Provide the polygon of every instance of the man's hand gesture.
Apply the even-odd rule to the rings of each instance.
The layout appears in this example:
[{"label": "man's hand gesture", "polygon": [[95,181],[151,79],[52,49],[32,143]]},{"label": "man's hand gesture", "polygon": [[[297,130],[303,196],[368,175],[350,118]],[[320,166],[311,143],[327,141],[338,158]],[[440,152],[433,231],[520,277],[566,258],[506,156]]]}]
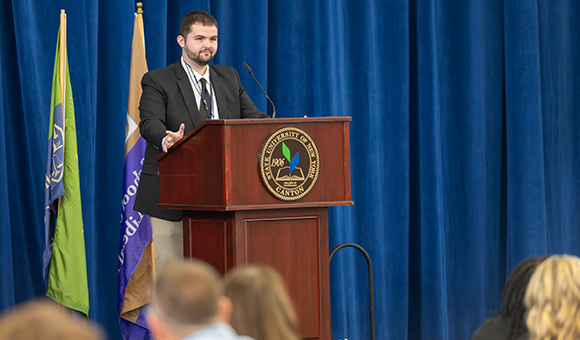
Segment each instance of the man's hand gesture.
[{"label": "man's hand gesture", "polygon": [[178,141],[182,138],[183,138],[185,125],[182,123],[180,126],[179,130],[177,132],[173,132],[168,130],[166,131],[166,135],[163,140],[163,144],[162,147],[164,152],[168,152],[166,151],[171,147]]}]

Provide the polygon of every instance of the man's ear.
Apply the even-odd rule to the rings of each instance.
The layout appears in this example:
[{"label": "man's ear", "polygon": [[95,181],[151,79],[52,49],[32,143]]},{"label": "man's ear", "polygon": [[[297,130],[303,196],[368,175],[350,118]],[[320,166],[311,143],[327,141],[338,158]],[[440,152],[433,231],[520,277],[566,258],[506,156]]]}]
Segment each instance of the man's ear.
[{"label": "man's ear", "polygon": [[225,296],[221,296],[218,300],[219,317],[221,321],[225,323],[229,323],[231,316],[233,308],[233,304],[229,298]]},{"label": "man's ear", "polygon": [[177,37],[177,41],[181,48],[182,46],[182,49],[185,45],[185,40],[183,36],[182,35],[178,35]]}]

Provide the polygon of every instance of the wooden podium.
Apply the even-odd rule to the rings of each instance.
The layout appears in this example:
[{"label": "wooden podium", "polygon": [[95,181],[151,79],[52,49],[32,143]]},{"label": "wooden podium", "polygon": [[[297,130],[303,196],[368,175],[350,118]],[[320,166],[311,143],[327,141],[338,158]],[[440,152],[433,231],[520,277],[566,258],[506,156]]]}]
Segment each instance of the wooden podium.
[{"label": "wooden podium", "polygon": [[[207,120],[174,145],[167,153],[159,156],[160,208],[184,210],[184,256],[202,259],[213,265],[223,276],[230,268],[252,264],[264,264],[273,266],[283,275],[296,308],[299,320],[299,336],[304,339],[331,339],[330,314],[328,227],[328,206],[351,205],[349,130],[350,117],[217,120]],[[274,130],[289,126],[298,127],[308,134],[317,146],[320,160],[318,179],[308,194],[296,201],[284,201],[275,197],[267,190],[260,176],[259,153],[263,144]]]}]

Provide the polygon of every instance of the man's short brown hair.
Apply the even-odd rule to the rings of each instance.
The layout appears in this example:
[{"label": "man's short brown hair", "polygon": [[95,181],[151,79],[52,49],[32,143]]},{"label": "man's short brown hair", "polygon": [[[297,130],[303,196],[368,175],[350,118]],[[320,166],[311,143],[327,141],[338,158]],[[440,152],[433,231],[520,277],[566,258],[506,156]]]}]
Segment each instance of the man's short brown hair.
[{"label": "man's short brown hair", "polygon": [[204,11],[198,10],[189,13],[183,18],[180,27],[180,35],[185,38],[191,30],[191,26],[195,24],[200,24],[203,26],[207,26],[209,27],[214,26],[218,29],[218,25],[216,19],[210,14]]},{"label": "man's short brown hair", "polygon": [[154,289],[152,313],[157,313],[165,322],[178,324],[187,326],[204,324],[212,321],[218,314],[218,301],[222,293],[222,284],[219,275],[215,269],[206,263],[199,260],[189,260],[185,262],[172,263],[167,266],[159,277]]}]

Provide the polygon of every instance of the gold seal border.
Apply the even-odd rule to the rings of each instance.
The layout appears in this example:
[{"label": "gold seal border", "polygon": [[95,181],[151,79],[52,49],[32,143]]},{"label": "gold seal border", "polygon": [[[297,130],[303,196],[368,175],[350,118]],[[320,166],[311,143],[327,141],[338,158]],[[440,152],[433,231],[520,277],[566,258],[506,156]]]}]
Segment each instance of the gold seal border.
[{"label": "gold seal border", "polygon": [[[311,191],[318,178],[320,169],[320,157],[317,146],[311,136],[304,130],[294,126],[289,126],[280,128],[271,133],[267,140],[263,144],[259,156],[259,164],[261,177],[262,181],[270,193],[277,198],[284,201],[294,201],[302,198]],[[264,173],[264,158],[265,151],[270,143],[277,135],[287,131],[294,131],[303,134],[310,142],[315,152],[317,165],[315,174],[309,187],[302,193],[296,196],[289,197],[278,194],[268,181]],[[303,144],[298,138],[298,142]],[[280,144],[277,142],[276,147]],[[274,149],[273,147],[272,154]]]}]

